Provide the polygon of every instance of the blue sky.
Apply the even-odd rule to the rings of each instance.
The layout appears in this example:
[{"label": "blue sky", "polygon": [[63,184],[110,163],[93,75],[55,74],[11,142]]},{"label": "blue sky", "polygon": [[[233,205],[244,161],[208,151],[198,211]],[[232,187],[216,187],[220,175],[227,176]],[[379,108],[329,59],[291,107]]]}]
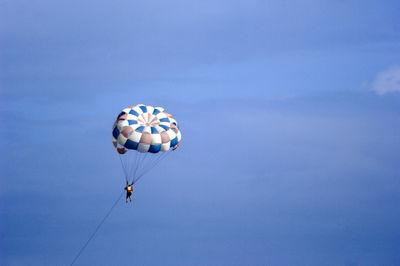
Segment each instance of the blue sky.
[{"label": "blue sky", "polygon": [[400,4],[395,1],[176,1],[0,1],[0,244],[2,265],[68,265],[117,197],[124,185],[123,172],[111,143],[111,128],[116,115],[126,106],[141,103],[163,106],[180,122],[183,138],[182,145],[139,182],[135,191],[135,204],[127,205],[121,201],[75,265],[398,265],[400,261],[399,207],[400,191],[400,68]]}]

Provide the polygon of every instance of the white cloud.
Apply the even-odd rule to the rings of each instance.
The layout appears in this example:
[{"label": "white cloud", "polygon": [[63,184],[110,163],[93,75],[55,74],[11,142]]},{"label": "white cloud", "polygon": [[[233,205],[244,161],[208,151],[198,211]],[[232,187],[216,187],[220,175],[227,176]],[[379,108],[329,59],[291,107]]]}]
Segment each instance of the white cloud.
[{"label": "white cloud", "polygon": [[383,95],[387,93],[398,92],[400,92],[400,66],[393,66],[377,74],[377,75],[372,83],[371,89],[374,91],[379,95]]}]

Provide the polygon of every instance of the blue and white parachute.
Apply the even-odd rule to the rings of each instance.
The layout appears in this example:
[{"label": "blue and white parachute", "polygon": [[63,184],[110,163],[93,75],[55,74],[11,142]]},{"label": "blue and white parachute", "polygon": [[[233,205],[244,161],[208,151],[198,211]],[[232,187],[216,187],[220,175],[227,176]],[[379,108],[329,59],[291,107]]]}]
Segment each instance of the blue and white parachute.
[{"label": "blue and white parachute", "polygon": [[162,158],[171,150],[175,150],[179,146],[181,139],[181,133],[177,121],[161,107],[156,107],[149,105],[140,104],[125,108],[118,116],[113,126],[112,133],[112,140],[113,144],[120,156],[124,170],[126,181],[135,183],[138,179],[155,165]]}]

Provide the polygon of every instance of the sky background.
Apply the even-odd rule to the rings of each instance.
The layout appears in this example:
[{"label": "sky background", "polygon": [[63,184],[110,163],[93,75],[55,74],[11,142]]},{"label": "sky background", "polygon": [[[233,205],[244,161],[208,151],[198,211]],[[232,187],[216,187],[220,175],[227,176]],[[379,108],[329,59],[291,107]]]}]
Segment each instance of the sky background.
[{"label": "sky background", "polygon": [[101,1],[0,0],[0,265],[68,265],[124,188],[123,171],[111,142],[111,128],[116,117],[124,107],[140,103],[162,106],[180,122],[183,139],[180,147],[140,180],[135,189],[133,205],[120,202],[75,265],[400,265],[400,48],[400,1],[330,1],[312,0],[290,1],[230,1],[226,0],[178,1]]}]

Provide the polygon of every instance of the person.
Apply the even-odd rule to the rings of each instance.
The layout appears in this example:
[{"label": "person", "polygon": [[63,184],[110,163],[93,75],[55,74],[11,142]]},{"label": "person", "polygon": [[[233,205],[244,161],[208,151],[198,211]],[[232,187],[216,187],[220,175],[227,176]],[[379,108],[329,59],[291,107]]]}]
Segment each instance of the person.
[{"label": "person", "polygon": [[128,182],[125,188],[126,192],[127,190],[126,198],[126,202],[128,202],[128,198],[131,202],[132,201],[132,197],[131,197],[133,189],[133,181],[132,183],[128,185]]}]

